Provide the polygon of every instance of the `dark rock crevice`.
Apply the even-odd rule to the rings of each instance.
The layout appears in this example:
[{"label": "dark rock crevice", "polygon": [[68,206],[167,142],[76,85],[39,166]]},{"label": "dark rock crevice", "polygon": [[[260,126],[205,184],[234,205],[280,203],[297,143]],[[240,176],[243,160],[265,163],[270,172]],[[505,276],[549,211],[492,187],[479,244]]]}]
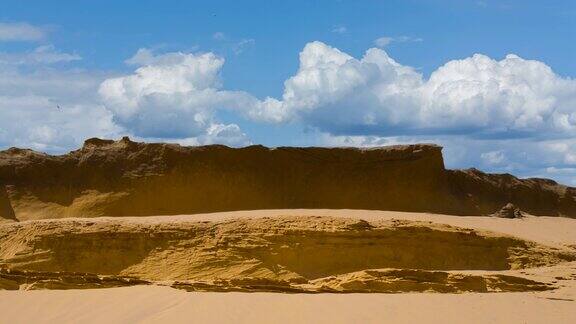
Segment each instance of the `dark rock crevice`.
[{"label": "dark rock crevice", "polygon": [[0,184],[0,219],[2,218],[10,220],[17,220],[13,209],[10,200],[5,186]]}]

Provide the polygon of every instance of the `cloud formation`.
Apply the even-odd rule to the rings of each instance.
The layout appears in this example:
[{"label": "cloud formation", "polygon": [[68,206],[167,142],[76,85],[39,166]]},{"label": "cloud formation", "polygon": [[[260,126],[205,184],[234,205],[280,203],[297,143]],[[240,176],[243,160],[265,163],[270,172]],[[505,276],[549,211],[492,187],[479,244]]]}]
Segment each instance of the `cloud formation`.
[{"label": "cloud formation", "polygon": [[0,147],[16,146],[51,152],[62,152],[77,147],[87,138],[96,136],[105,137],[116,137],[120,130],[113,122],[111,113],[99,104],[95,92],[104,75],[85,71],[73,70],[55,70],[45,67],[36,69],[32,72],[13,67],[0,67]]},{"label": "cloud formation", "polygon": [[242,92],[221,91],[219,72],[225,60],[210,53],[198,55],[178,53],[159,55],[145,49],[138,51],[127,63],[138,66],[133,74],[121,77],[113,77],[108,73],[63,67],[56,68],[50,65],[80,59],[78,55],[62,53],[50,46],[23,53],[0,54],[0,147],[18,146],[54,153],[61,153],[79,146],[88,137],[116,138],[125,134],[144,141],[163,141],[194,145],[221,143],[234,146],[247,145],[251,143],[247,136],[237,125],[220,123],[214,115],[219,108],[232,109],[239,106],[245,98],[250,101],[257,100]]},{"label": "cloud formation", "polygon": [[374,44],[376,47],[383,48],[389,45],[394,42],[402,43],[413,42],[422,42],[423,40],[422,38],[418,38],[407,36],[389,37],[391,36],[384,36],[379,38],[374,41]]},{"label": "cloud formation", "polygon": [[47,35],[46,29],[41,27],[36,26],[23,22],[14,22],[10,23],[4,22],[0,22],[0,41],[39,41],[45,39]]},{"label": "cloud formation", "polygon": [[255,39],[247,38],[235,39],[226,34],[222,32],[216,32],[211,36],[214,40],[224,45],[225,48],[230,51],[236,55],[240,55],[245,51],[254,46],[256,43]]},{"label": "cloud formation", "polygon": [[459,135],[477,138],[530,138],[571,137],[576,133],[576,81],[556,75],[548,66],[541,62],[523,59],[515,55],[509,55],[500,62],[479,54],[460,60],[450,61],[432,73],[427,81],[414,68],[399,64],[383,50],[375,48],[369,49],[362,58],[358,59],[320,42],[314,42],[306,45],[300,56],[300,67],[296,74],[286,81],[282,99],[267,98],[259,109],[252,112],[252,117],[275,122],[297,119],[324,132],[336,135],[369,135],[388,136],[411,135]]},{"label": "cloud formation", "polygon": [[49,64],[82,60],[78,54],[63,53],[57,50],[51,45],[43,45],[45,46],[40,46],[30,51],[24,52],[12,53],[0,52],[0,65],[26,65]]},{"label": "cloud formation", "polygon": [[478,167],[490,171],[507,172],[524,176],[552,177],[576,185],[576,81],[558,75],[544,63],[509,55],[499,61],[479,54],[467,58],[449,61],[426,78],[414,68],[400,64],[379,48],[368,49],[362,57],[356,58],[321,42],[310,42],[300,53],[298,70],[285,81],[282,97],[259,99],[247,92],[225,89],[220,76],[225,59],[212,53],[156,53],[148,49],[141,49],[125,62],[135,70],[124,75],[113,76],[100,72],[79,70],[53,64],[81,59],[75,54],[62,53],[52,47],[43,47],[24,53],[0,54],[0,146],[22,146],[53,152],[60,152],[76,147],[88,136],[115,137],[127,134],[140,140],[174,142],[191,145],[220,143],[237,146],[250,144],[250,129],[241,129],[236,123],[223,123],[219,118],[223,112],[229,117],[271,125],[294,123],[309,130],[312,145],[376,146],[402,143],[433,142],[444,146],[447,167]]},{"label": "cloud formation", "polygon": [[242,53],[248,49],[254,46],[256,43],[254,39],[242,39],[232,45],[232,49],[235,54],[238,55]]},{"label": "cloud formation", "polygon": [[222,125],[217,123],[214,116],[216,111],[222,109],[242,109],[253,104],[257,100],[245,92],[221,90],[220,71],[224,63],[224,59],[213,54],[171,53],[155,55],[150,50],[142,49],[126,62],[140,66],[132,74],[108,79],[99,86],[99,93],[106,107],[113,113],[115,122],[137,136],[145,138],[158,138],[171,139],[206,138],[207,142],[213,141],[214,134],[222,134],[235,143],[242,142],[238,137],[246,137],[236,125]]},{"label": "cloud formation", "polygon": [[340,25],[338,26],[334,26],[334,28],[332,30],[333,33],[341,34],[345,34],[348,30],[346,26]]}]

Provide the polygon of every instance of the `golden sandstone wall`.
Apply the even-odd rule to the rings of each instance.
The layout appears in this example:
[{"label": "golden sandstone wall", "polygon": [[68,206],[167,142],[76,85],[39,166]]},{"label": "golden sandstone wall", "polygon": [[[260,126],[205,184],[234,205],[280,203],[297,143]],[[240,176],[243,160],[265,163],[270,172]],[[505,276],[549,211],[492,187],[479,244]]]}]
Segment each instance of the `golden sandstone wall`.
[{"label": "golden sandstone wall", "polygon": [[65,155],[53,156],[28,150],[13,148],[0,152],[0,216],[19,220],[72,217],[162,215],[239,210],[295,208],[327,208],[368,209],[431,212],[464,215],[490,214],[510,201],[531,214],[576,217],[576,189],[560,185],[551,180],[539,179],[520,180],[510,175],[485,174],[477,170],[445,170],[440,146],[424,144],[367,149],[349,148],[305,148],[252,146],[238,149],[217,145],[193,147],[184,147],[173,144],[149,144],[132,142],[127,137],[117,141],[94,139],[87,140],[82,148]]}]

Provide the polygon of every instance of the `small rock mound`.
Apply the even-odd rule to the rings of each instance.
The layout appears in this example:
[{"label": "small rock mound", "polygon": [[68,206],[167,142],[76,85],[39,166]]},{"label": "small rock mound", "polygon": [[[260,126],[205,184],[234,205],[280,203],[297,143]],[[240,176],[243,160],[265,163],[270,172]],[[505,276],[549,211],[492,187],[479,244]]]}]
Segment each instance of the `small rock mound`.
[{"label": "small rock mound", "polygon": [[370,230],[375,226],[373,226],[368,222],[365,220],[361,219],[351,224],[348,224],[346,227],[351,230],[362,231],[366,230]]},{"label": "small rock mound", "polygon": [[85,140],[83,148],[94,146],[92,147],[100,147],[113,144],[115,142],[112,140],[108,140],[96,138],[92,138]]},{"label": "small rock mound", "polygon": [[516,218],[520,218],[524,217],[523,213],[522,212],[518,207],[511,203],[509,203],[504,206],[497,212],[493,214],[493,216],[503,218],[507,218],[511,219]]}]

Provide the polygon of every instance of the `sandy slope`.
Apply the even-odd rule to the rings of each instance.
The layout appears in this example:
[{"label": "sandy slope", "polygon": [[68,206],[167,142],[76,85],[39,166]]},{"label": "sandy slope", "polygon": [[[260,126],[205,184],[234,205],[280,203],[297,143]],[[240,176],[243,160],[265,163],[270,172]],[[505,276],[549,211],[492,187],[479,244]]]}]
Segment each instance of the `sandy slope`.
[{"label": "sandy slope", "polygon": [[[521,219],[509,219],[475,216],[459,216],[423,213],[387,211],[338,209],[339,210],[323,209],[291,209],[289,210],[264,210],[211,213],[188,215],[170,216],[171,221],[211,221],[244,218],[272,217],[280,215],[309,216],[326,216],[343,217],[368,220],[368,221],[397,219],[419,221],[427,221],[461,227],[492,231],[511,235],[545,244],[560,245],[567,245],[576,244],[576,219],[560,217],[528,216]],[[164,216],[156,217],[128,217],[129,221],[148,222],[160,221]]]},{"label": "sandy slope", "polygon": [[[80,290],[0,291],[0,312],[3,322],[15,323],[22,322],[173,322],[270,322],[274,321],[315,323],[322,322],[421,322],[484,323],[488,322],[507,323],[574,323],[576,319],[576,262],[566,262],[547,267],[516,270],[515,275],[523,275],[533,280],[554,284],[559,289],[541,292],[437,294],[433,293],[374,294],[321,294],[317,295],[264,293],[208,293],[186,292],[167,287],[141,286],[122,288]],[[546,217],[529,217],[522,219],[502,219],[483,217],[461,217],[441,215],[372,211],[342,210],[273,210],[177,216],[171,217],[122,218],[122,222],[148,224],[168,221],[176,224],[186,221],[220,220],[295,215],[315,215],[354,218],[361,218],[373,222],[401,219],[419,221],[427,221],[478,230],[486,230],[502,233],[564,249],[573,249],[576,244],[576,219]],[[487,271],[469,270],[470,274],[481,275]]]},{"label": "sandy slope", "polygon": [[328,294],[317,295],[260,293],[189,293],[165,287],[137,287],[87,290],[0,292],[0,311],[4,323],[232,323],[546,323],[573,323],[576,318],[576,305],[575,301],[551,300],[541,293],[461,294],[350,294],[344,295]]}]

